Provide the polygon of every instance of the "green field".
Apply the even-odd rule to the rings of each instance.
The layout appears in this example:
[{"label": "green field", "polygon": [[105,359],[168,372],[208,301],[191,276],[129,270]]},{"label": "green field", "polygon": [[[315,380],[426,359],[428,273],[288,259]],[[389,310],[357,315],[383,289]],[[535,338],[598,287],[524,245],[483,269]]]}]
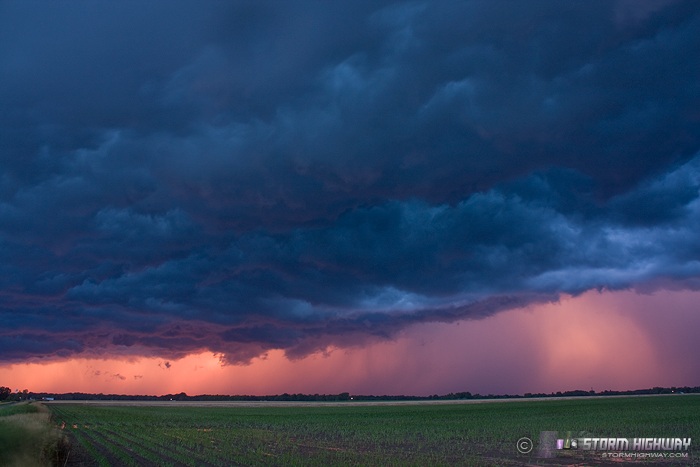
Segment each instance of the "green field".
[{"label": "green field", "polygon": [[[571,451],[555,459],[537,459],[537,448],[528,455],[519,454],[515,447],[517,439],[527,435],[537,443],[541,431],[572,432],[573,436],[656,437],[689,437],[700,443],[700,395],[667,396],[500,402],[467,404],[359,405],[351,402],[341,406],[265,406],[190,404],[179,406],[139,403],[135,405],[49,404],[53,419],[82,449],[82,465],[166,465],[185,466],[256,465],[522,465],[603,465],[599,458]],[[662,465],[696,465],[694,445],[687,460]]]}]

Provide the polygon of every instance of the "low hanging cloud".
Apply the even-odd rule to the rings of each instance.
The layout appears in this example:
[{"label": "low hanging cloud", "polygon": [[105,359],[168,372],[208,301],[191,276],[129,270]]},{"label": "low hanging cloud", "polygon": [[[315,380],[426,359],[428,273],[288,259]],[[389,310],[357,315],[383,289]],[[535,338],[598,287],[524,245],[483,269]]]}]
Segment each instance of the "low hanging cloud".
[{"label": "low hanging cloud", "polygon": [[242,363],[276,348],[295,358],[333,346],[350,346],[392,337],[410,324],[484,317],[508,309],[594,289],[698,288],[700,284],[700,200],[700,71],[691,57],[700,54],[700,9],[693,1],[505,4],[475,1],[456,4],[355,2],[351,5],[213,3],[203,6],[188,2],[50,4],[38,12],[25,4],[0,5],[0,199],[0,349],[4,361],[89,355],[156,355],[170,360],[205,349],[221,354],[223,362]]}]

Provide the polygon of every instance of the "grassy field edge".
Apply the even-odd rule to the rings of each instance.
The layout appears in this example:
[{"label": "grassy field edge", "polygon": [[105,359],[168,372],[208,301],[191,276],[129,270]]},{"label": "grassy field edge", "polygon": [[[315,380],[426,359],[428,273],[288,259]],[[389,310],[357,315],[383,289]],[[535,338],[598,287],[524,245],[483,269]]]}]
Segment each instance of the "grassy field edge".
[{"label": "grassy field edge", "polygon": [[3,405],[0,409],[0,465],[10,467],[43,466],[62,465],[68,450],[68,442],[61,432],[52,422],[52,417],[50,412],[43,404],[23,402],[14,404]]}]

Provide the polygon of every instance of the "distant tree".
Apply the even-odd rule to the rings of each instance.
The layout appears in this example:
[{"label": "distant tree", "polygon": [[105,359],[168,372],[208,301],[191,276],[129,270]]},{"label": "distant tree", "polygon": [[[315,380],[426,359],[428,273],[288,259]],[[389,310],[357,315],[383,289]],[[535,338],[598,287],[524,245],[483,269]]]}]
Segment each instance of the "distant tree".
[{"label": "distant tree", "polygon": [[0,386],[0,400],[7,400],[10,396],[12,394],[12,390],[8,387],[2,386]]}]

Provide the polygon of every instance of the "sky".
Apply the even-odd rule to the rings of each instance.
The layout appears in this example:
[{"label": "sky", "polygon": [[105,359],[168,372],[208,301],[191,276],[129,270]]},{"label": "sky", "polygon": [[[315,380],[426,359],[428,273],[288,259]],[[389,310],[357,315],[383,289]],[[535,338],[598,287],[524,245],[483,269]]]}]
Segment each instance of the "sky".
[{"label": "sky", "polygon": [[273,393],[442,394],[450,392],[510,393],[700,385],[700,345],[695,336],[700,318],[700,61],[700,4],[683,0],[357,2],[31,1],[0,1],[0,384],[37,391],[146,394],[185,393],[269,394]]}]

